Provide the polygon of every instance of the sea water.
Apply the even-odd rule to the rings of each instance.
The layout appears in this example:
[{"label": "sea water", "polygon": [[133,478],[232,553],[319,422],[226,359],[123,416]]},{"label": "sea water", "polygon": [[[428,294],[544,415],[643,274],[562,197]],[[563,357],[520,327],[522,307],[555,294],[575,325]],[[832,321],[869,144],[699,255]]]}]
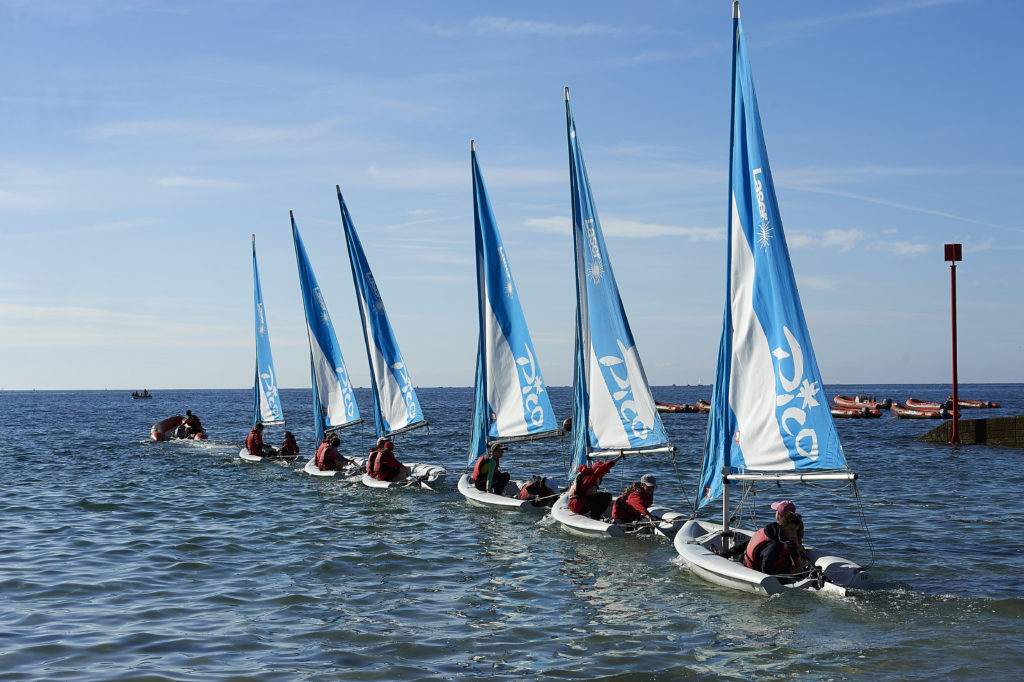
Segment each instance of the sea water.
[{"label": "sea water", "polygon": [[[128,391],[0,392],[0,680],[415,679],[619,679],[865,679],[1008,678],[1024,671],[1024,450],[983,446],[954,448],[915,441],[938,422],[893,419],[836,420],[849,463],[859,473],[859,496],[799,485],[761,491],[751,502],[764,523],[773,499],[794,499],[805,520],[808,544],[826,545],[853,560],[871,566],[876,588],[839,599],[804,593],[762,598],[715,587],[680,569],[667,540],[645,537],[599,542],[570,536],[537,515],[480,510],[465,503],[454,487],[466,464],[472,389],[421,389],[419,397],[431,426],[397,439],[398,459],[445,464],[450,478],[437,490],[382,490],[304,475],[294,466],[243,463],[236,455],[251,424],[252,391],[155,391],[152,400],[133,400]],[[628,457],[605,479],[604,488],[616,493],[645,472],[658,476],[657,503],[689,510],[701,459],[707,415],[663,415],[676,457]],[[512,447],[502,464],[514,472],[564,475],[568,442],[555,439]],[[149,426],[187,408],[199,415],[211,438],[203,442],[149,442]],[[962,386],[961,396],[1000,402],[1000,410],[964,410],[964,418],[1024,413],[1024,384]],[[286,416],[306,455],[312,451],[310,390],[282,390]],[[865,388],[879,397],[943,400],[949,391],[940,386],[832,386],[827,398]],[[342,431],[343,451],[363,455],[374,439],[369,390],[359,390],[359,408],[371,424]],[[711,397],[709,387],[659,387],[658,400],[690,403]],[[570,389],[550,389],[559,419],[570,413]],[[870,531],[871,545],[861,531],[860,502]],[[267,428],[266,441],[280,441],[281,428]]]}]

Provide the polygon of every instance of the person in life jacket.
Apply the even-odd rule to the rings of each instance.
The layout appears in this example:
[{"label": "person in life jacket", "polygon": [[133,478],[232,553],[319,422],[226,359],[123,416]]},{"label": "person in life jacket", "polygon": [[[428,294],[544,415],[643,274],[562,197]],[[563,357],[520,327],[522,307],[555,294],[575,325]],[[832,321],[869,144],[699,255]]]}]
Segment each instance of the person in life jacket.
[{"label": "person in life jacket", "polygon": [[284,440],[279,450],[278,456],[284,458],[292,458],[297,457],[300,453],[299,447],[294,436],[291,432],[286,430],[284,433]]},{"label": "person in life jacket", "polygon": [[500,459],[503,452],[507,449],[503,443],[493,443],[490,447],[488,452],[480,456],[477,460],[474,467],[473,478],[476,489],[480,491],[501,495],[510,481],[510,473],[499,471]]},{"label": "person in life jacket", "polygon": [[396,482],[406,477],[407,473],[406,467],[396,459],[393,452],[394,446],[393,442],[385,439],[376,449],[372,451],[367,461],[367,473],[373,478],[380,481]]},{"label": "person in life jacket", "polygon": [[749,568],[771,575],[800,573],[805,570],[805,561],[798,536],[800,521],[795,512],[785,511],[777,514],[779,521],[770,523],[756,532],[747,544],[743,558],[744,564]]},{"label": "person in life jacket", "polygon": [[250,455],[262,457],[267,456],[267,457],[277,455],[277,450],[269,446],[264,445],[262,437],[264,426],[261,421],[256,423],[246,439],[245,445]]},{"label": "person in life jacket", "polygon": [[549,507],[553,505],[557,497],[557,492],[547,485],[548,479],[545,477],[533,475],[529,483],[523,486],[520,492],[519,498],[525,500],[529,500],[532,505],[536,507],[548,506]]},{"label": "person in life jacket", "polygon": [[198,434],[203,432],[203,427],[198,417],[191,412],[191,410],[186,410],[186,416],[182,425],[184,426],[184,437],[189,438],[193,437]]},{"label": "person in life jacket", "polygon": [[569,489],[569,496],[568,509],[574,513],[582,515],[588,514],[594,519],[600,520],[612,499],[611,493],[600,492],[598,488],[604,476],[618,461],[624,458],[625,454],[621,453],[616,457],[595,465],[580,465],[577,470],[577,474]]},{"label": "person in life jacket", "polygon": [[795,514],[798,522],[797,539],[802,543],[804,532],[802,517],[796,513],[796,506],[792,501],[786,500],[781,501],[770,504],[772,510],[776,511],[776,522],[779,522],[782,514],[786,512],[791,512]]},{"label": "person in life jacket", "polygon": [[653,520],[648,509],[653,502],[656,480],[654,476],[649,474],[644,474],[639,481],[632,484],[615,500],[612,510],[612,516],[615,521],[623,523],[635,522],[641,519]]},{"label": "person in life jacket", "polygon": [[339,471],[348,465],[352,464],[351,460],[341,456],[337,448],[340,444],[340,439],[336,434],[332,434],[322,442],[317,451],[314,458],[314,462],[320,471]]}]

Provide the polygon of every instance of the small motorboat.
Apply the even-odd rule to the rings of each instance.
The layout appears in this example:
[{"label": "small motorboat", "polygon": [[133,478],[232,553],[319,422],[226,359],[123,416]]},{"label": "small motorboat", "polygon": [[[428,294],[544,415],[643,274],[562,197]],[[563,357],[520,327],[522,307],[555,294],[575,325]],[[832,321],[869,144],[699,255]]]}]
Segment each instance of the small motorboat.
[{"label": "small motorboat", "polygon": [[185,421],[185,417],[179,415],[175,415],[159,422],[151,427],[150,439],[154,441],[165,441],[177,439],[200,440],[207,439],[207,435],[204,431],[186,436],[178,434],[178,429]]},{"label": "small motorboat", "polygon": [[952,412],[944,407],[940,406],[936,408],[917,408],[904,405],[895,402],[890,409],[892,414],[898,418],[903,419],[943,419],[952,418]]},{"label": "small motorboat", "polygon": [[855,397],[851,398],[847,396],[839,395],[834,396],[833,400],[836,406],[843,408],[856,408],[867,407],[879,410],[889,409],[893,403],[892,398],[886,398],[880,401],[875,400],[874,397],[859,393]]},{"label": "small motorboat", "polygon": [[696,406],[688,404],[678,404],[655,401],[656,410],[660,413],[696,413],[700,411]]},{"label": "small motorboat", "polygon": [[908,398],[905,402],[905,406],[912,409],[925,410],[937,410],[941,408],[949,410],[952,409],[952,400],[948,400],[944,403],[940,403],[920,400],[915,398]]},{"label": "small motorboat", "polygon": [[698,400],[695,406],[699,412],[704,413],[709,413],[711,408],[711,402],[704,400]]},{"label": "small motorboat", "polygon": [[145,389],[141,392],[133,391],[132,396],[133,399],[149,399],[153,397],[148,391],[149,390]]},{"label": "small motorboat", "polygon": [[[957,402],[958,408],[1000,408],[1000,405],[994,402],[988,401],[980,401],[958,398]],[[951,396],[946,399],[949,404],[952,404],[953,400]]]},{"label": "small motorboat", "polygon": [[834,406],[830,408],[831,413],[834,418],[881,418],[881,410],[867,406],[857,407],[844,407]]}]

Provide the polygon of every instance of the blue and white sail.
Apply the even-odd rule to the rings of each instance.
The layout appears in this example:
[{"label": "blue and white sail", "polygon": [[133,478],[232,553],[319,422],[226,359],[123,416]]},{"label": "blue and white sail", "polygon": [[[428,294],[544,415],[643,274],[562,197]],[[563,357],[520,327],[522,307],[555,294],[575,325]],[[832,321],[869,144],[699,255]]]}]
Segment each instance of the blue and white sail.
[{"label": "blue and white sail", "polygon": [[698,505],[716,500],[723,492],[722,471],[725,466],[732,473],[846,469],[846,462],[822,387],[822,383],[797,290],[768,161],[738,4],[734,4],[733,89],[727,253],[727,298],[701,477]]},{"label": "blue and white sail", "polygon": [[253,423],[261,422],[265,425],[277,425],[285,423],[282,406],[280,402],[276,375],[272,356],[255,248],[255,235],[252,236],[254,291],[256,360],[254,391],[254,412]]},{"label": "blue and white sail", "polygon": [[324,434],[361,422],[352,386],[322,293],[311,266],[293,215],[291,215],[291,224],[304,307],[311,355],[311,369],[314,393],[314,418],[317,442],[322,439]]},{"label": "blue and white sail", "polygon": [[475,147],[471,142],[479,328],[473,425],[469,456],[470,465],[486,451],[489,441],[509,442],[561,435],[549,398],[519,299],[508,256],[501,239],[479,167]]},{"label": "blue and white sail", "polygon": [[574,370],[574,406],[572,460],[573,467],[586,463],[588,453],[626,450],[668,450],[672,448],[655,405],[621,300],[604,240],[581,151],[566,89],[565,89],[577,298]]},{"label": "blue and white sail", "polygon": [[339,187],[336,186],[346,240],[370,369],[376,431],[378,437],[387,436],[427,425],[417,396],[388,318],[383,302]]}]

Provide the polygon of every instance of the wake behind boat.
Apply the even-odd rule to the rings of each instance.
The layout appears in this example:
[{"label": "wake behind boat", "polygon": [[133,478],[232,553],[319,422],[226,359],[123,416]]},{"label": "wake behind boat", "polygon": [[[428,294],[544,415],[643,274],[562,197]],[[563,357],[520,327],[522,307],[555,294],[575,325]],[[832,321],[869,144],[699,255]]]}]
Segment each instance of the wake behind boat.
[{"label": "wake behind boat", "polygon": [[730,206],[727,237],[727,295],[712,403],[699,486],[697,510],[722,497],[722,524],[690,519],[676,536],[674,544],[684,567],[703,579],[726,587],[759,594],[771,594],[789,589],[807,589],[836,592],[869,584],[869,574],[857,564],[809,548],[800,553],[804,524],[790,501],[776,502],[777,520],[757,532],[732,528],[730,484],[741,483],[744,491],[736,515],[749,508],[748,495],[786,482],[814,483],[816,492],[833,482],[856,493],[856,475],[849,469],[821,388],[822,383],[799,298],[772,181],[737,2],[733,2],[733,115],[730,148]]},{"label": "wake behind boat", "polygon": [[[597,485],[613,463],[590,464],[613,456],[617,462],[625,453],[646,455],[674,452],[659,415],[630,328],[615,279],[595,206],[569,101],[569,89],[564,88],[569,156],[576,284],[576,302],[573,418],[571,472],[573,482],[552,508],[552,517],[568,532],[589,537],[620,537],[625,533],[618,525],[605,520],[608,493],[597,492]],[[671,524],[667,531],[673,532],[678,525]]]}]

